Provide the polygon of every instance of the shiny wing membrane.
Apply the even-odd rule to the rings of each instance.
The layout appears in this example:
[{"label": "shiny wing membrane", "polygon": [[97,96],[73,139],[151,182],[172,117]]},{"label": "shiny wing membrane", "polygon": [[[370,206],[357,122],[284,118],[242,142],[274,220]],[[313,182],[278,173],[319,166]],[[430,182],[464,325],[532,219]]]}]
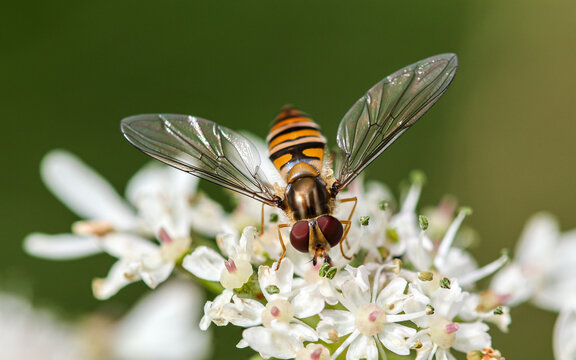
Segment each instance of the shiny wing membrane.
[{"label": "shiny wing membrane", "polygon": [[261,162],[259,153],[255,145],[246,138],[227,128],[210,121],[196,117],[184,115],[160,114],[146,114],[129,117],[122,120],[121,129],[124,135],[132,145],[152,157],[176,168],[229,189],[253,198],[269,205],[278,206],[279,200],[261,168]]},{"label": "shiny wing membrane", "polygon": [[347,186],[367,166],[412,125],[432,106],[445,91],[450,84],[455,74],[457,67],[457,58],[455,54],[441,54],[420,61],[404,68],[387,77],[378,83],[356,102],[343,118],[339,126],[337,138],[338,145],[342,151],[335,173],[337,180],[334,188],[337,192]]}]

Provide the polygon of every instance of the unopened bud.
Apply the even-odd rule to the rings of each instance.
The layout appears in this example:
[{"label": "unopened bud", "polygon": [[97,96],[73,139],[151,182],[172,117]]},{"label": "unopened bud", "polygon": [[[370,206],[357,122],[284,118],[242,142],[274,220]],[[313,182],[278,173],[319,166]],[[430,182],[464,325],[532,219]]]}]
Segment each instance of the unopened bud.
[{"label": "unopened bud", "polygon": [[449,279],[445,277],[440,280],[440,287],[444,288],[445,289],[450,289],[451,283]]},{"label": "unopened bud", "polygon": [[421,230],[425,231],[427,230],[429,226],[429,222],[427,217],[423,215],[419,215],[419,225],[421,229]]},{"label": "unopened bud", "polygon": [[368,216],[363,216],[360,218],[360,222],[362,226],[366,226],[370,224],[369,223],[370,217]]},{"label": "unopened bud", "polygon": [[415,184],[422,185],[424,185],[426,182],[426,176],[423,171],[417,170],[413,170],[410,174],[410,181]]},{"label": "unopened bud", "polygon": [[384,200],[380,202],[379,205],[380,210],[385,211],[389,208],[389,202],[385,200]]},{"label": "unopened bud", "polygon": [[272,294],[276,294],[280,293],[280,289],[275,285],[270,285],[266,287],[266,292],[272,295]]}]

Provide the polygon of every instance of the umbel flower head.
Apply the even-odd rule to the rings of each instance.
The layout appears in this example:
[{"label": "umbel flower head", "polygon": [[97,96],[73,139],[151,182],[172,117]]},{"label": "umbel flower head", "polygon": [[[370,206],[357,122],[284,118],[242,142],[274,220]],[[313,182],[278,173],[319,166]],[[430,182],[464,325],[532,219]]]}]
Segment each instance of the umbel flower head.
[{"label": "umbel flower head", "polygon": [[[479,267],[465,248],[459,247],[459,229],[470,211],[445,204],[427,211],[426,216],[418,212],[417,205],[423,183],[422,176],[413,176],[410,187],[401,201],[396,201],[384,185],[374,182],[365,184],[358,182],[344,196],[354,195],[359,198],[357,213],[353,218],[345,249],[355,255],[349,260],[338,254],[339,248],[332,249],[333,265],[311,262],[309,256],[289,248],[280,266],[276,263],[281,253],[278,238],[278,221],[284,214],[275,210],[267,210],[265,228],[259,233],[251,224],[259,224],[260,204],[244,197],[239,198],[236,208],[229,213],[196,189],[194,177],[160,166],[147,166],[136,174],[127,187],[127,201],[122,200],[102,178],[71,154],[61,151],[49,153],[43,162],[42,173],[48,188],[85,219],[74,224],[72,234],[51,235],[32,234],[26,239],[25,248],[32,254],[54,259],[68,259],[104,252],[118,258],[106,278],[94,279],[94,293],[97,298],[106,299],[131,282],[141,280],[153,289],[176,272],[191,275],[217,295],[203,305],[204,314],[198,326],[205,331],[212,323],[217,326],[232,325],[244,328],[238,347],[251,348],[263,357],[310,359],[328,358],[375,359],[394,353],[421,359],[453,359],[452,352],[461,352],[471,356],[493,354],[489,330],[492,323],[505,331],[510,321],[507,303],[486,303],[483,291],[476,290],[476,281],[497,271],[506,263],[507,255],[500,256],[493,263]],[[91,198],[99,199],[96,207]]]}]

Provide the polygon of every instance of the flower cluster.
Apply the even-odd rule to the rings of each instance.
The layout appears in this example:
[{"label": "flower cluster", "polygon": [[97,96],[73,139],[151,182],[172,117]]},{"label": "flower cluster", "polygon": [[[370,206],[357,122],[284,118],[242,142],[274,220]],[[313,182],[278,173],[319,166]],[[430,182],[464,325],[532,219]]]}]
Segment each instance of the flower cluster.
[{"label": "flower cluster", "polygon": [[[140,280],[153,289],[175,272],[190,274],[218,296],[204,304],[204,315],[199,324],[201,330],[230,324],[244,328],[237,346],[251,348],[264,358],[292,359],[384,359],[387,354],[410,355],[416,359],[455,359],[453,352],[460,352],[475,360],[504,359],[493,347],[489,331],[492,326],[506,332],[511,321],[509,307],[530,299],[536,304],[556,311],[563,310],[556,331],[556,359],[574,359],[576,318],[570,304],[576,294],[572,274],[576,263],[569,254],[575,254],[576,238],[574,234],[561,235],[551,216],[538,215],[528,225],[513,261],[505,254],[480,267],[466,248],[471,234],[461,226],[471,209],[457,207],[454,199],[446,198],[437,206],[419,213],[417,207],[424,177],[416,173],[401,201],[395,201],[387,187],[375,182],[365,184],[358,179],[342,197],[357,197],[358,203],[343,249],[351,259],[336,248],[330,250],[331,263],[313,265],[309,256],[289,248],[282,262],[278,263],[282,249],[278,238],[279,224],[288,223],[285,215],[277,209],[266,208],[265,227],[259,231],[253,226],[260,223],[260,203],[241,196],[234,211],[228,213],[196,188],[196,178],[158,165],[144,167],[127,185],[126,202],[97,174],[72,155],[57,150],[46,157],[42,166],[43,179],[52,192],[85,219],[73,225],[73,233],[56,235],[32,234],[25,241],[26,251],[37,256],[55,259],[77,258],[104,251],[118,259],[105,277],[94,279],[93,288],[96,298],[107,299],[128,284]],[[495,274],[489,289],[479,290],[478,281]],[[335,216],[344,219],[350,210],[345,203],[337,207]]]},{"label": "flower cluster", "polygon": [[24,360],[31,359],[64,360],[84,359],[88,360],[107,359],[132,360],[200,360],[210,353],[210,334],[199,330],[195,323],[198,319],[199,311],[198,305],[202,300],[202,293],[194,284],[185,281],[171,280],[156,291],[140,299],[131,310],[120,319],[115,319],[103,313],[94,313],[78,322],[62,321],[55,314],[43,309],[34,308],[29,302],[18,296],[0,292],[0,358]]}]

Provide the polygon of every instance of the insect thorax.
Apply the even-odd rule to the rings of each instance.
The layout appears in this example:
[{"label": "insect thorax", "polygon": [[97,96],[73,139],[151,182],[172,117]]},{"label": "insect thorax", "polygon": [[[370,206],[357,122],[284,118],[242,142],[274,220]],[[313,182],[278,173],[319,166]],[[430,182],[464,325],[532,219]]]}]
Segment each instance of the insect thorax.
[{"label": "insect thorax", "polygon": [[326,186],[326,184],[320,176],[304,176],[296,179],[288,184],[286,188],[286,195],[285,199],[288,211],[295,221],[315,218],[321,215],[330,214],[333,200]]}]

